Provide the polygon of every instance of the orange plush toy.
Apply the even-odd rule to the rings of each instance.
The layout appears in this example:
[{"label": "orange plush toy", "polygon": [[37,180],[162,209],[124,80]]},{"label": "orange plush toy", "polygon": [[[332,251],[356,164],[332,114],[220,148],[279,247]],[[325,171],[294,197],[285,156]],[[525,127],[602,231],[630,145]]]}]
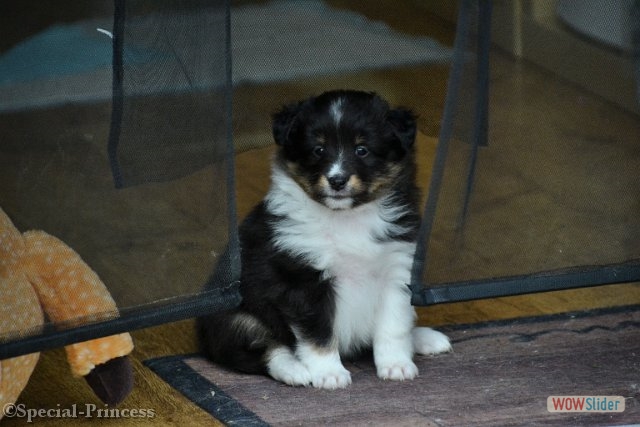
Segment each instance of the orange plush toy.
[{"label": "orange plush toy", "polygon": [[[56,238],[41,231],[31,231],[21,234],[0,208],[0,337],[27,331],[35,331],[43,326],[45,313],[54,325],[65,326],[76,320],[89,321],[118,316],[118,312],[114,301],[96,273],[87,266],[75,251]],[[130,334],[125,333],[75,344],[65,347],[71,371],[76,376],[83,376],[100,399],[111,405],[121,402],[132,389],[133,379],[131,364],[126,356],[133,350]],[[0,407],[15,402],[26,385],[39,357],[39,352],[0,361]]]}]

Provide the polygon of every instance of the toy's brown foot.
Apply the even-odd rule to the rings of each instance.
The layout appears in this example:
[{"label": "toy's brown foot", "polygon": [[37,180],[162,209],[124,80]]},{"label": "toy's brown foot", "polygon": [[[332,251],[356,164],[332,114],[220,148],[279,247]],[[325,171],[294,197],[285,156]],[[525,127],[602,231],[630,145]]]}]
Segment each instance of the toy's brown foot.
[{"label": "toy's brown foot", "polygon": [[98,365],[88,374],[84,378],[97,396],[106,404],[112,406],[118,405],[126,398],[133,388],[133,371],[131,363],[127,356],[123,356],[112,359],[105,363]]}]

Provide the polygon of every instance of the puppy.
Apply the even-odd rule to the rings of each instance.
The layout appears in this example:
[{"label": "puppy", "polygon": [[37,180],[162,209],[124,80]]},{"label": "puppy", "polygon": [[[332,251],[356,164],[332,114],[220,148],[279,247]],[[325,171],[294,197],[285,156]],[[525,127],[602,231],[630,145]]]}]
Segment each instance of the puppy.
[{"label": "puppy", "polygon": [[332,389],[346,387],[352,379],[340,360],[372,349],[378,377],[397,381],[412,379],[419,373],[412,359],[414,353],[431,354],[449,351],[450,345],[447,336],[428,328],[414,328],[415,312],[410,303],[409,283],[419,221],[417,189],[415,185],[414,141],[416,130],[415,116],[406,109],[393,109],[376,94],[356,91],[332,91],[283,108],[273,117],[273,133],[278,149],[273,162],[271,187],[263,202],[256,207],[240,227],[241,258],[242,264],[240,291],[243,299],[240,308],[199,318],[197,324],[202,350],[211,360],[246,373],[266,374],[287,384]]}]

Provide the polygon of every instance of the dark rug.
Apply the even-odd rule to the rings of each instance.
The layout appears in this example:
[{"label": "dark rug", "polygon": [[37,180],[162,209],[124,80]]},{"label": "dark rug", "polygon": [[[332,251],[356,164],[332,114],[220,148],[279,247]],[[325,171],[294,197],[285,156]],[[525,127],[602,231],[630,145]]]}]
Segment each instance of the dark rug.
[{"label": "dark rug", "polygon": [[[421,374],[416,380],[403,382],[382,381],[377,378],[372,360],[362,360],[344,365],[352,372],[352,385],[343,390],[331,391],[287,386],[265,377],[241,375],[220,368],[195,355],[178,355],[149,360],[144,363],[171,385],[216,418],[230,425],[393,425],[397,426],[524,425],[627,425],[640,422],[640,305],[610,309],[442,328],[452,339],[454,352],[432,357],[415,357]],[[624,413],[551,413],[547,408],[548,396],[623,396],[625,403]]]}]

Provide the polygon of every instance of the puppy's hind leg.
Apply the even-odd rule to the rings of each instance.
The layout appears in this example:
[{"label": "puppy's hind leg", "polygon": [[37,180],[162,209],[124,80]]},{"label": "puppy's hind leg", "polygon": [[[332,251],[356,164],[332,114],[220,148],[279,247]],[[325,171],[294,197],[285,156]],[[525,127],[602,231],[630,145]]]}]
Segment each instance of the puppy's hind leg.
[{"label": "puppy's hind leg", "polygon": [[341,361],[338,349],[331,345],[323,346],[319,346],[311,343],[303,339],[299,339],[296,351],[297,356],[310,374],[311,384],[315,388],[334,389],[343,388],[351,384],[351,378],[350,373],[343,365]]},{"label": "puppy's hind leg", "polygon": [[277,380],[292,386],[308,386],[312,381],[312,376],[307,368],[293,353],[289,347],[282,345],[268,349],[265,355],[267,370],[270,376]]},{"label": "puppy's hind leg", "polygon": [[205,356],[214,362],[245,373],[254,374],[267,374],[264,358],[265,353],[272,341],[270,332],[257,318],[245,312],[237,310],[220,312],[197,318],[196,325],[201,351]]},{"label": "puppy's hind leg", "polygon": [[426,327],[415,327],[412,331],[412,335],[414,350],[415,353],[425,355],[431,355],[451,351],[452,349],[449,339],[445,334]]},{"label": "puppy's hind leg", "polygon": [[274,340],[270,331],[260,320],[248,313],[241,311],[232,311],[209,315],[197,319],[197,327],[202,352],[212,361],[244,373],[269,375],[275,379],[290,385],[308,385],[311,381],[311,377],[307,369],[294,355],[290,348]]}]

